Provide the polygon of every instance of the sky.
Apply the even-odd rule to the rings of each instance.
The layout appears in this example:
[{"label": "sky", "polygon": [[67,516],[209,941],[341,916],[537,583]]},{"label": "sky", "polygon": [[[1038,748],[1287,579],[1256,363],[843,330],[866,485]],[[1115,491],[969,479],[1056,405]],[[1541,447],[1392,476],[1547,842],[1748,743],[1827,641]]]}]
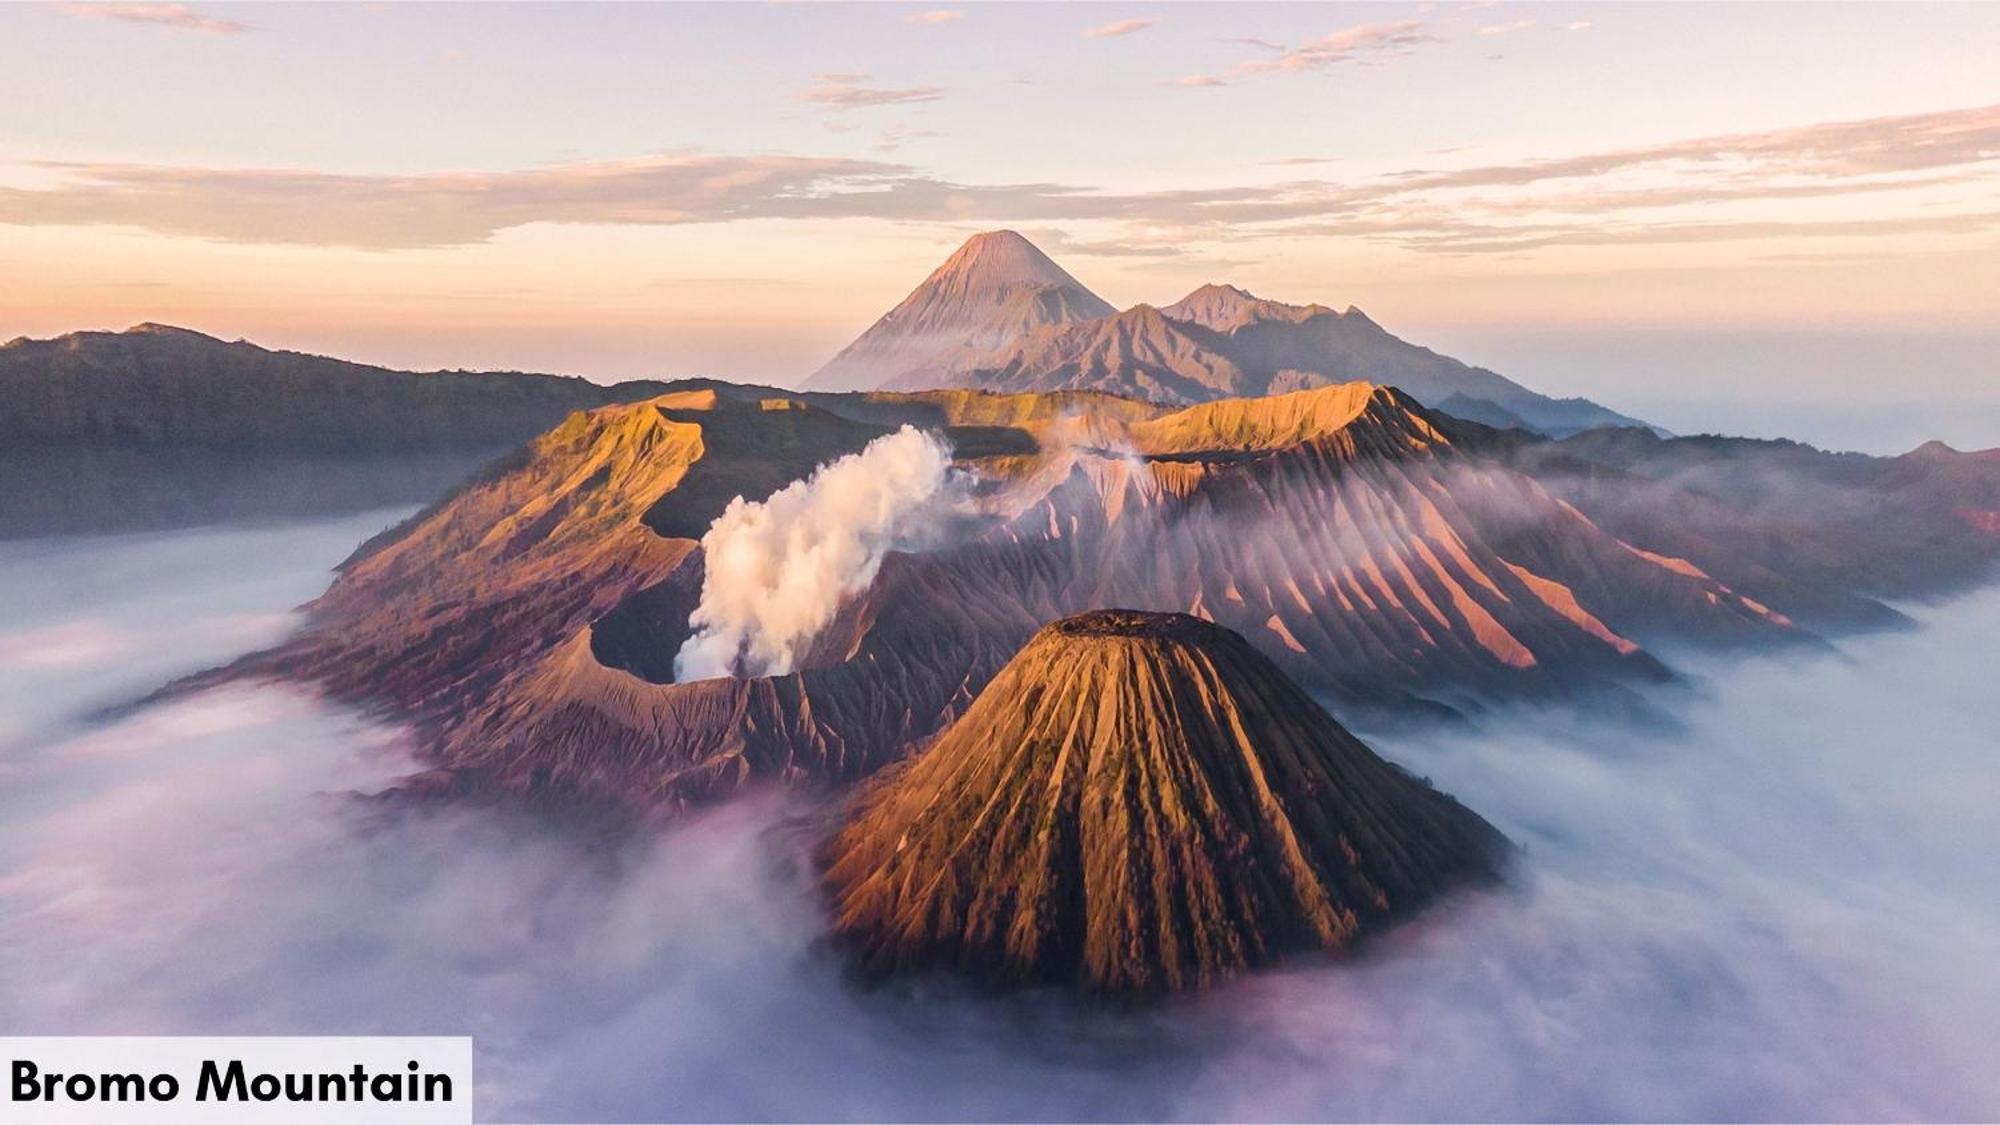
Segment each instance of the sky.
[{"label": "sky", "polygon": [[1202,282],[1230,280],[1266,297],[1362,308],[1393,332],[1554,394],[1582,394],[1676,429],[1792,434],[1886,452],[1934,435],[1964,446],[2000,445],[2000,5],[1222,4],[616,4],[0,4],[0,339],[163,320],[232,338],[400,366],[554,370],[608,379],[694,375],[794,384],[899,299],[971,232],[1018,228],[1113,304],[1168,303]]}]

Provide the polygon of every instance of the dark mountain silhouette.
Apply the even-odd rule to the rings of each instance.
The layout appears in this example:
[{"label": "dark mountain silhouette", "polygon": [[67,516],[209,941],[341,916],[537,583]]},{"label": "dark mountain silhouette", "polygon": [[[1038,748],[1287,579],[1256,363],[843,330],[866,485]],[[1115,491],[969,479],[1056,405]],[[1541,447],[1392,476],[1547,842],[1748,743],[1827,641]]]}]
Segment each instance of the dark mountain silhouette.
[{"label": "dark mountain silhouette", "polygon": [[878,975],[944,965],[999,986],[1061,984],[1112,994],[1153,994],[1201,987],[1300,949],[1344,949],[1368,931],[1408,915],[1451,887],[1494,874],[1505,846],[1498,833],[1473,813],[1373,754],[1239,635],[1193,616],[1112,610],[1065,618],[1042,628],[930,748],[870,786],[824,855],[836,933],[865,972]]},{"label": "dark mountain silhouette", "polygon": [[516,373],[405,372],[219,339],[184,329],[146,323],[123,332],[81,332],[49,340],[17,339],[0,347],[0,481],[0,537],[167,527],[225,519],[320,514],[431,499],[488,459],[522,444],[578,408],[660,393],[660,383],[604,387],[580,378]]}]

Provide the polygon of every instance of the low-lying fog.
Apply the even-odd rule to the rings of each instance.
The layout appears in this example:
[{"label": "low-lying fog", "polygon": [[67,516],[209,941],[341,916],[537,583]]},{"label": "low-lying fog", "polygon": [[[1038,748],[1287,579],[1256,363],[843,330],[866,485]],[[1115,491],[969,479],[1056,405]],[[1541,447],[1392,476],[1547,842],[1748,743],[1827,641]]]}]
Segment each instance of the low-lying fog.
[{"label": "low-lying fog", "polygon": [[1690,732],[1666,738],[1523,713],[1474,734],[1382,737],[1377,748],[1456,793],[1526,848],[1515,887],[1454,903],[1345,964],[1308,964],[1143,1016],[1088,1015],[1047,996],[999,1004],[938,987],[857,995],[815,943],[817,914],[779,798],[738,803],[611,857],[500,814],[455,810],[386,821],[338,794],[385,783],[408,765],[401,736],[278,686],[214,692],[92,726],[87,712],[269,639],[381,517],[276,529],[0,546],[0,1033],[472,1033],[478,1038],[481,1118],[1811,1118],[1992,1118],[2000,1114],[2000,824],[2000,588],[1917,613],[1922,630],[1842,642],[1838,654],[1677,661],[1703,675],[1698,691],[1663,695]]}]

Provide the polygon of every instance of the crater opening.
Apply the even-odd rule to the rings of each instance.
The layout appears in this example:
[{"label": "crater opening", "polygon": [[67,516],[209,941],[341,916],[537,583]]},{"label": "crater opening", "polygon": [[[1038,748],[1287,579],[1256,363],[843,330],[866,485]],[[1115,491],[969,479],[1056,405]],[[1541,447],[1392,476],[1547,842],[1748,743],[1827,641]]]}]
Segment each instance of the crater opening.
[{"label": "crater opening", "polygon": [[627,671],[654,684],[675,684],[675,657],[693,631],[688,620],[700,599],[703,567],[685,564],[667,578],[628,597],[592,624],[591,655],[602,665]]}]

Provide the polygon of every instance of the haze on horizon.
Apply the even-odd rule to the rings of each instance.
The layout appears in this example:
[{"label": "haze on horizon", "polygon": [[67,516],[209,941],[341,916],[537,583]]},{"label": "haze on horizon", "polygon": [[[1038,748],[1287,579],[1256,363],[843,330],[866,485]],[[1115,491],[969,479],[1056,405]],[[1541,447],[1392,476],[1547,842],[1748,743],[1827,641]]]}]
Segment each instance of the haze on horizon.
[{"label": "haze on horizon", "polygon": [[1230,281],[1279,300],[1360,306],[1392,332],[1558,395],[1583,395],[1674,428],[1777,434],[1891,452],[1931,436],[1974,447],[2000,439],[2000,81],[2000,6],[1443,4],[1217,5],[275,5],[9,4],[0,20],[0,339],[155,321],[394,366],[556,370],[608,379],[695,374],[794,384],[891,306],[971,232],[1016,227],[1113,304],[1169,303],[1204,281]]}]

